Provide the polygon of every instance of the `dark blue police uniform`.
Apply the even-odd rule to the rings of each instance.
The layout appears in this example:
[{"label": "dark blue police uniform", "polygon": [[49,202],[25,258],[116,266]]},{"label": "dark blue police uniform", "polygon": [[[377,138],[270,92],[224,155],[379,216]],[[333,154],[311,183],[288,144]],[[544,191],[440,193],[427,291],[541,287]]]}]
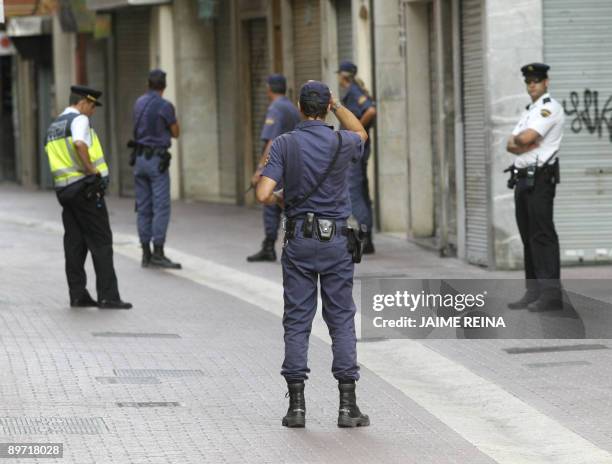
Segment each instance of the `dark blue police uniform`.
[{"label": "dark blue police uniform", "polygon": [[[287,218],[295,221],[295,236],[285,241],[282,257],[284,304],[285,357],[281,373],[289,383],[306,379],[309,372],[307,357],[309,337],[317,306],[317,285],[320,280],[323,317],[328,326],[332,342],[333,359],[332,370],[334,377],[340,380],[358,380],[359,374],[356,353],[356,338],[354,320],[356,309],[352,295],[354,265],[347,247],[347,239],[340,232],[351,212],[347,174],[350,164],[355,161],[359,162],[363,153],[363,142],[357,133],[341,130],[342,148],[333,169],[318,189],[304,203],[285,211]],[[294,131],[276,139],[271,148],[269,160],[261,174],[280,183],[287,176],[288,157],[297,155],[301,161],[301,181],[299,186],[285,184],[285,201],[290,203],[292,197],[305,195],[313,188],[329,166],[338,142],[336,132],[321,120],[308,120],[300,123]],[[306,213],[314,213],[317,217],[335,220],[336,232],[329,241],[321,241],[315,237],[307,238],[302,230]],[[294,154],[287,137],[293,137],[300,152]]]},{"label": "dark blue police uniform", "polygon": [[[364,147],[364,154],[360,162],[352,163],[349,173],[349,188],[353,214],[360,224],[365,224],[370,232],[373,225],[371,200],[369,193],[369,187],[367,175],[367,165],[370,153],[370,142],[368,137]],[[371,98],[366,95],[356,83],[352,83],[342,99],[342,104],[353,113],[359,120],[363,115],[373,104]]]},{"label": "dark blue police uniform", "polygon": [[[267,111],[264,125],[262,129],[260,137],[264,144],[280,135],[293,130],[300,121],[300,115],[294,104],[285,96],[281,96],[271,103]],[[263,218],[266,241],[273,243],[277,240],[282,209],[276,205],[265,205],[263,209]]]},{"label": "dark blue police uniform", "polygon": [[161,156],[152,155],[153,150],[165,151],[171,144],[171,136],[169,127],[176,122],[174,107],[170,102],[162,98],[157,92],[149,91],[137,100],[134,107],[135,140],[137,144],[149,150],[150,156],[141,149],[134,166],[135,190],[138,218],[138,230],[141,243],[148,243],[152,242],[156,245],[164,245],[166,238],[166,234],[170,217],[170,177],[167,169],[160,173]]}]

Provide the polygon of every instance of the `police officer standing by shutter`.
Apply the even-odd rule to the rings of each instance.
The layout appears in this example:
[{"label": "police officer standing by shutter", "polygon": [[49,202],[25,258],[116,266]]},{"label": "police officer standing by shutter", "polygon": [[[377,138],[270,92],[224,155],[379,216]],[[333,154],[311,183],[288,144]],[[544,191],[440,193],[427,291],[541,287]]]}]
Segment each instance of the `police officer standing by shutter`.
[{"label": "police officer standing by shutter", "polygon": [[[256,170],[251,179],[251,185],[256,186],[259,179],[272,142],[278,136],[294,129],[300,120],[300,114],[294,105],[286,96],[286,78],[280,74],[273,74],[267,78],[267,95],[270,102],[261,134],[261,139],[264,144],[262,155]],[[246,258],[248,262],[275,261],[276,255],[274,247],[278,234],[282,209],[277,205],[263,205],[263,217],[265,236],[261,251]]]},{"label": "police officer standing by shutter", "polygon": [[564,111],[561,105],[551,97],[548,91],[549,80],[548,75],[549,66],[541,63],[531,63],[521,68],[532,103],[526,109],[508,141],[507,150],[516,156],[511,171],[510,187],[515,187],[515,214],[524,249],[524,262],[526,282],[526,292],[520,300],[509,304],[510,309],[527,308],[531,311],[537,312],[563,309],[562,296],[560,281],[560,259],[559,242],[553,219],[553,204],[557,183],[559,183],[559,167],[558,152],[563,137]]},{"label": "police officer standing by shutter", "polygon": [[[329,88],[321,82],[309,81],[300,89],[299,108],[305,120],[299,123],[296,130],[277,138],[273,143],[256,192],[258,201],[267,204],[284,203],[286,219],[285,241],[282,258],[284,297],[284,325],[285,356],[281,373],[288,383],[289,409],[282,422],[285,427],[305,427],[304,382],[308,376],[307,354],[312,323],[317,307],[317,285],[320,280],[323,317],[329,328],[333,354],[332,373],[339,383],[340,399],[338,427],[369,426],[369,418],[361,413],[356,403],[355,383],[359,378],[356,350],[356,339],[354,319],[356,310],[352,295],[354,264],[348,248],[353,236],[347,226],[347,219],[351,214],[347,171],[351,162],[361,158],[367,133],[359,121],[350,111],[332,99]],[[336,132],[324,122],[330,108],[346,130]],[[282,180],[284,187],[284,193],[274,191]]]},{"label": "police officer standing by shutter", "polygon": [[[102,92],[83,86],[71,86],[70,105],[50,126],[47,133],[46,149],[58,199],[63,209],[62,218],[65,232],[64,237],[65,267],[69,289],[71,307],[98,307],[102,309],[130,309],[132,304],[121,301],[113,261],[112,234],[110,227],[108,212],[104,200],[104,192],[108,182],[108,167],[105,161],[101,145],[96,133],[90,126],[89,118],[93,115],[97,106],[101,106],[100,99]],[[90,252],[96,274],[97,302],[90,296],[86,286],[87,279],[84,266],[88,250]]]},{"label": "police officer standing by shutter", "polygon": [[[368,231],[364,245],[363,254],[371,254],[375,252],[372,237],[373,218],[371,201],[369,191],[369,184],[367,176],[367,166],[370,154],[370,140],[368,139],[365,144],[363,157],[360,162],[353,163],[349,172],[349,188],[353,214],[360,224],[366,225]],[[376,115],[376,110],[373,102],[363,84],[357,77],[357,66],[349,61],[341,61],[338,71],[338,80],[343,93],[342,104],[354,114],[368,133]]]},{"label": "police officer standing by shutter", "polygon": [[[133,111],[135,148],[133,155],[138,232],[142,248],[142,267],[156,267],[172,269],[180,269],[181,265],[172,261],[164,255],[164,247],[171,209],[169,168],[171,156],[168,150],[171,145],[171,138],[178,138],[180,131],[173,105],[162,97],[166,86],[166,73],[158,68],[150,72],[148,78],[149,91],[137,99]],[[151,241],[154,245],[151,253]]]}]

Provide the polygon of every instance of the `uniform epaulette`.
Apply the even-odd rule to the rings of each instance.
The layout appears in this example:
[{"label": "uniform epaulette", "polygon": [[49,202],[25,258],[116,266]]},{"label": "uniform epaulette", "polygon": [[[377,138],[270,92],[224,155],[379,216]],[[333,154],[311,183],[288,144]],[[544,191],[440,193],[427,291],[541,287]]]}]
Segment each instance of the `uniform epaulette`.
[{"label": "uniform epaulette", "polygon": [[526,105],[525,109],[528,110],[529,110],[531,105],[529,104],[527,105]]},{"label": "uniform epaulette", "polygon": [[547,97],[543,99],[543,104],[550,103],[551,101],[552,100],[548,97]]}]

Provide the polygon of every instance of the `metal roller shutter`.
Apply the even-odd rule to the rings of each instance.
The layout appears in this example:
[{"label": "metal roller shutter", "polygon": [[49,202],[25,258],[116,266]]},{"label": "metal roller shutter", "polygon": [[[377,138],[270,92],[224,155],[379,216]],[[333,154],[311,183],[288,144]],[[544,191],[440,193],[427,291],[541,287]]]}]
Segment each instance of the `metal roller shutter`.
[{"label": "metal roller shutter", "polygon": [[114,17],[116,44],[115,42],[116,74],[117,78],[116,85],[116,125],[118,152],[114,161],[120,164],[120,195],[133,196],[134,192],[134,184],[132,170],[129,164],[129,150],[126,146],[127,141],[133,138],[133,106],[137,98],[147,90],[147,77],[149,69],[149,40],[150,10],[146,8],[129,8],[116,12]]},{"label": "metal roller shutter", "polygon": [[466,232],[466,257],[469,262],[488,266],[488,182],[486,165],[485,102],[483,64],[482,0],[463,0],[462,4],[461,21],[464,131]]},{"label": "metal roller shutter", "polygon": [[293,5],[293,32],[294,54],[294,70],[296,93],[307,80],[321,80],[321,36],[319,0],[294,0]]},{"label": "metal roller shutter", "polygon": [[336,0],[337,33],[338,53],[338,61],[347,60],[353,61],[353,48],[352,25],[352,21],[351,0]]},{"label": "metal roller shutter", "polygon": [[262,153],[262,143],[260,137],[267,109],[268,103],[266,92],[266,79],[269,72],[269,56],[267,42],[267,24],[264,18],[249,21],[250,64],[251,84],[251,104],[252,126],[252,136],[253,166],[256,166]]},{"label": "metal roller shutter", "polygon": [[566,113],[566,125],[559,155],[561,166],[561,183],[558,187],[555,205],[555,221],[560,240],[562,260],[566,262],[602,260],[612,260],[612,50],[609,45],[612,41],[612,3],[608,0],[544,0],[544,59],[551,67],[551,95],[564,105]]}]

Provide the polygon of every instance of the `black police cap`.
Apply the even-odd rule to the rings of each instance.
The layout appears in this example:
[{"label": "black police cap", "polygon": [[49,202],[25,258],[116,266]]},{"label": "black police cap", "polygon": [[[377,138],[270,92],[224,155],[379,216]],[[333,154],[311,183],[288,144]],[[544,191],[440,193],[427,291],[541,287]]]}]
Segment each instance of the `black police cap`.
[{"label": "black police cap", "polygon": [[78,85],[74,85],[70,88],[72,93],[81,96],[92,102],[97,106],[102,106],[102,103],[98,101],[102,94],[102,92],[85,86]]},{"label": "black police cap", "polygon": [[319,81],[310,80],[303,85],[300,90],[300,101],[304,101],[313,100],[322,105],[326,105],[330,102],[331,98],[331,93],[329,87],[325,84]]},{"label": "black police cap", "polygon": [[548,78],[548,71],[551,67],[543,63],[531,63],[522,67],[521,70],[522,74],[526,77],[531,76],[533,77]]}]

